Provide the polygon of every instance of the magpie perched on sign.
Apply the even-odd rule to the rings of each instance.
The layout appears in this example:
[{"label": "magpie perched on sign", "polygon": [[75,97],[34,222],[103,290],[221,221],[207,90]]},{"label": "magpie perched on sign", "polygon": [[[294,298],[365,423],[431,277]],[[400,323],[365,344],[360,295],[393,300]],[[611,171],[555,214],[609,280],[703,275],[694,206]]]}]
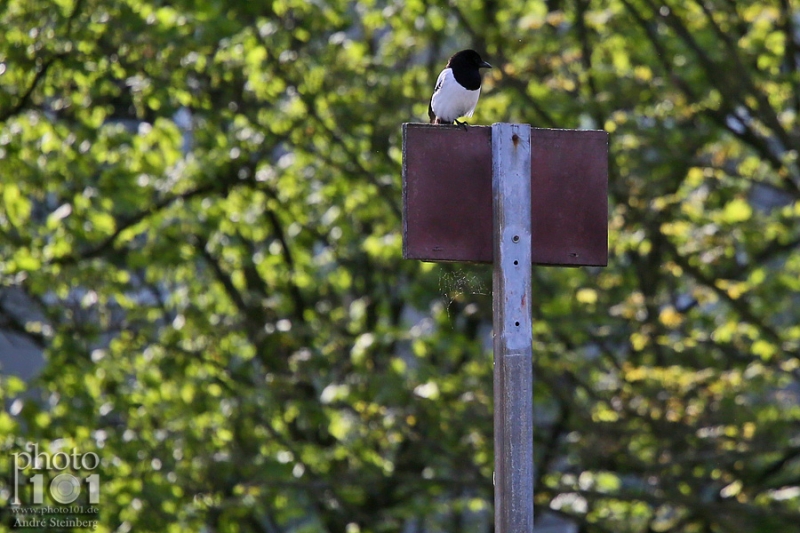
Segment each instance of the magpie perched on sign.
[{"label": "magpie perched on sign", "polygon": [[432,124],[449,124],[467,125],[456,120],[460,117],[471,117],[478,101],[481,85],[481,68],[492,68],[490,64],[483,60],[478,53],[473,50],[463,50],[453,55],[449,60],[444,70],[439,74],[433,95],[430,100],[428,114]]}]

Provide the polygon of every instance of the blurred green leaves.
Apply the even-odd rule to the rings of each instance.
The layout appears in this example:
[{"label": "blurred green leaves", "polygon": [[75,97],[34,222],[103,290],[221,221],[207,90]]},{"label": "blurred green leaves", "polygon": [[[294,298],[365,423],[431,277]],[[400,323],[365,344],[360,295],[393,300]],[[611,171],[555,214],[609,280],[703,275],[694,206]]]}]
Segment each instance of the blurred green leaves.
[{"label": "blurred green leaves", "polygon": [[800,507],[798,439],[800,359],[800,229],[800,176],[797,165],[800,61],[795,9],[787,2],[604,0],[500,2],[197,2],[12,0],[0,6],[4,35],[0,49],[0,326],[44,347],[47,365],[30,384],[3,374],[0,443],[7,454],[29,442],[64,442],[102,457],[102,531],[345,532],[433,531],[484,532],[492,521],[492,432],[489,270],[486,266],[420,264],[402,260],[400,123],[423,120],[436,75],[454,50],[473,47],[492,62],[472,124],[523,121],[538,127],[603,128],[611,133],[609,228],[611,259],[607,269],[534,269],[536,506],[569,516],[583,531],[758,532],[793,530]]}]

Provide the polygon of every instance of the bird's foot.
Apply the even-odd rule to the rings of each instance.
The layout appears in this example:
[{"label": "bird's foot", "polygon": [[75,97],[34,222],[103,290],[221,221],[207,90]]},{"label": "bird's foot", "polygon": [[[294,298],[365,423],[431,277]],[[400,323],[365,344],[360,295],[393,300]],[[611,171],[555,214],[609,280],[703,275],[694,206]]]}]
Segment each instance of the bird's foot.
[{"label": "bird's foot", "polygon": [[461,122],[456,119],[454,122],[457,125],[463,127],[464,130],[467,131],[469,126],[468,125],[466,122]]}]

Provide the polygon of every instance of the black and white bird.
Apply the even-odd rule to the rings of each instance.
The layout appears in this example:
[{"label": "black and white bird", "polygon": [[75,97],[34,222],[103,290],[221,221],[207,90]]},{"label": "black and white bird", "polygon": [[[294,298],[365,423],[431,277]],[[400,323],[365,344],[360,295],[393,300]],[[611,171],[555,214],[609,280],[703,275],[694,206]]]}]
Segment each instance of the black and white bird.
[{"label": "black and white bird", "polygon": [[435,88],[429,104],[429,111],[430,123],[437,124],[448,124],[455,123],[461,125],[466,124],[458,121],[458,117],[471,117],[475,109],[480,94],[481,84],[480,68],[492,68],[490,64],[483,60],[478,53],[473,50],[463,50],[453,55],[449,60],[444,70],[439,74]]}]

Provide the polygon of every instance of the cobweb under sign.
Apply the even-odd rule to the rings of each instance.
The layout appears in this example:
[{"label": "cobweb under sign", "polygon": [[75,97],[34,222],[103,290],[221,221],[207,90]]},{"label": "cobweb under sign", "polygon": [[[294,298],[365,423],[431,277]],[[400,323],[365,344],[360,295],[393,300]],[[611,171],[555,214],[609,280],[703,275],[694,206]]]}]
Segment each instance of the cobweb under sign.
[{"label": "cobweb under sign", "polygon": [[484,267],[484,272],[470,271],[468,267],[449,267],[440,269],[439,282],[439,291],[443,299],[448,317],[450,319],[450,310],[454,302],[459,301],[463,301],[467,296],[482,295],[486,295],[490,296],[492,292],[491,277]]}]

